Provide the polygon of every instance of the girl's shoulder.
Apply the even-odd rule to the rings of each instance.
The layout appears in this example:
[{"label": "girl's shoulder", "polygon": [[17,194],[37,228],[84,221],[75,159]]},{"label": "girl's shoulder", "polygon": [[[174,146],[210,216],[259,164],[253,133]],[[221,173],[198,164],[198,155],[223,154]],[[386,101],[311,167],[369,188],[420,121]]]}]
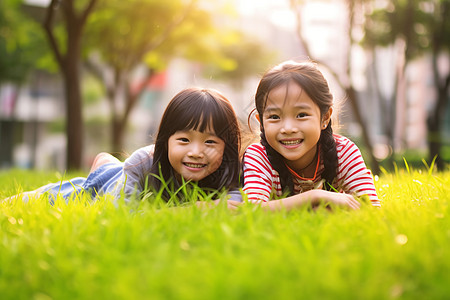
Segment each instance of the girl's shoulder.
[{"label": "girl's shoulder", "polygon": [[358,159],[362,158],[362,156],[360,150],[357,145],[348,138],[343,136],[334,134],[334,136],[336,143],[336,149],[339,162],[340,161],[344,161]]},{"label": "girl's shoulder", "polygon": [[262,165],[269,169],[273,168],[272,167],[267,154],[266,149],[262,144],[258,143],[254,143],[247,147],[244,154],[244,160],[243,158],[244,165],[248,163],[251,164]]},{"label": "girl's shoulder", "polygon": [[336,134],[333,134],[334,139],[335,139],[337,151],[339,152],[341,150],[348,148],[357,147],[355,143],[353,142],[348,138],[344,136]]},{"label": "girl's shoulder", "polygon": [[125,165],[135,165],[149,160],[153,161],[154,151],[154,146],[153,144],[138,149],[132,153],[130,157],[128,157],[125,161]]},{"label": "girl's shoulder", "polygon": [[245,153],[245,154],[254,153],[256,154],[259,153],[259,155],[267,156],[266,148],[261,144],[259,143],[253,143],[246,148]]},{"label": "girl's shoulder", "polygon": [[243,164],[244,172],[251,170],[254,172],[260,172],[268,174],[267,176],[271,176],[274,171],[273,167],[271,163],[267,154],[266,149],[261,143],[255,143],[248,146],[245,151],[243,159]]}]

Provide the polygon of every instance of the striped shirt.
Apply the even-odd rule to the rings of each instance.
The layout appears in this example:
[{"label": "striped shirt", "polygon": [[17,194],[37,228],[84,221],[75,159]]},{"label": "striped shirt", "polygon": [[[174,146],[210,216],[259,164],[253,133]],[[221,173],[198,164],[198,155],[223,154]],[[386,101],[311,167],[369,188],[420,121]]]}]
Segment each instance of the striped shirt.
[{"label": "striped shirt", "polygon": [[[368,196],[373,206],[380,206],[380,201],[378,198],[374,184],[373,177],[370,171],[366,166],[358,147],[346,137],[334,135],[338,159],[338,171],[335,179],[333,185],[338,191],[359,196],[366,195]],[[249,200],[264,201],[269,201],[274,193],[278,197],[282,197],[282,189],[278,172],[272,166],[268,158],[265,147],[258,142],[249,146],[246,150],[244,156],[244,186],[243,190],[248,196]],[[306,182],[293,177],[294,185],[294,193],[298,194],[302,192],[316,187],[320,185],[321,177],[324,167],[321,159],[317,177],[314,183],[310,181]],[[309,184],[311,187],[304,187]]]}]

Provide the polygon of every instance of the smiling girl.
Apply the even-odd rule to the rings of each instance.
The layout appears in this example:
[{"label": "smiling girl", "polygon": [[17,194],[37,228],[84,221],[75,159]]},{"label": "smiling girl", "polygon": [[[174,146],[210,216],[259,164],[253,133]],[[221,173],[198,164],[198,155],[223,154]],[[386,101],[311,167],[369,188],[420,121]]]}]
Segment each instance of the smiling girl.
[{"label": "smiling girl", "polygon": [[[367,195],[374,206],[381,206],[377,196],[371,173],[366,166],[359,150],[355,144],[345,137],[333,134],[331,122],[333,99],[326,80],[315,64],[308,62],[300,63],[289,61],[277,66],[265,73],[260,82],[255,96],[256,116],[260,124],[261,136],[260,143],[250,145],[246,150],[244,156],[244,190],[250,201],[259,203],[273,210],[282,208],[289,209],[306,205],[316,206],[322,203],[358,209],[360,205],[358,197]],[[282,196],[284,191],[288,194],[288,198],[273,200]]]},{"label": "smiling girl", "polygon": [[149,188],[154,191],[162,191],[163,200],[169,200],[171,194],[186,182],[194,182],[208,193],[215,193],[227,190],[232,200],[241,201],[241,195],[238,189],[240,166],[239,150],[240,146],[240,132],[236,115],[229,101],[220,93],[212,89],[194,88],[189,88],[183,90],[173,97],[166,108],[161,120],[155,144],[138,149],[122,163],[109,153],[101,153],[97,155],[87,178],[79,177],[61,182],[49,184],[34,191],[21,194],[26,199],[31,194],[38,195],[44,193],[48,193],[52,201],[59,193],[67,200],[82,192],[90,193],[94,197],[105,194],[112,194],[116,200],[124,195],[126,202],[133,198],[138,198]]}]

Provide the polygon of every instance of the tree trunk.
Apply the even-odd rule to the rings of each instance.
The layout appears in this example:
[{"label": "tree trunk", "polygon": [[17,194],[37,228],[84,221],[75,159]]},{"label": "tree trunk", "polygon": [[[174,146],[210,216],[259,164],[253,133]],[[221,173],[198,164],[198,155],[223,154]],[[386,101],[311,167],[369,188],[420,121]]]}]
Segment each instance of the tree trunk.
[{"label": "tree trunk", "polygon": [[[81,39],[83,28],[89,15],[92,11],[97,1],[98,0],[88,0],[83,10],[77,10],[74,1],[64,1],[52,0],[47,8],[45,19],[43,24],[51,49],[63,75],[64,80],[66,107],[66,114],[67,154],[66,161],[67,169],[72,170],[81,169],[82,163],[83,139],[82,106],[81,96],[80,75]],[[66,38],[66,49],[61,49],[54,32],[54,24],[57,12],[60,12],[64,22]]]},{"label": "tree trunk", "polygon": [[[118,106],[113,103],[112,108],[112,143],[113,151],[114,155],[120,159],[124,159],[122,158],[124,136],[128,122],[129,117],[132,111],[136,105],[141,95],[145,90],[148,82],[154,74],[154,70],[149,69],[146,77],[142,80],[142,84],[140,86],[136,91],[132,92],[130,89],[131,84],[127,80],[128,76],[122,75],[124,74],[117,75],[118,80],[120,80],[118,84],[123,87],[124,95],[125,106],[121,115],[117,110]],[[112,98],[118,100],[117,95],[120,91],[120,89],[116,89],[114,92]]]},{"label": "tree trunk", "polygon": [[[428,129],[428,139],[429,157],[430,161],[436,157],[435,163],[438,170],[443,170],[445,166],[444,162],[440,154],[442,143],[441,127],[448,101],[450,84],[450,71],[444,76],[440,76],[438,64],[439,54],[445,51],[444,37],[448,35],[448,23],[443,20],[447,20],[450,9],[450,3],[444,0],[441,4],[440,10],[436,10],[441,13],[436,16],[436,19],[440,20],[440,26],[437,26],[433,32],[432,43],[432,66],[434,82],[437,96],[436,103],[434,110],[427,121]],[[444,69],[448,69],[449,65]]]},{"label": "tree trunk", "polygon": [[69,71],[77,68],[77,66],[70,65],[64,75],[65,79],[66,113],[67,152],[66,163],[68,170],[81,169],[82,164],[83,144],[83,124],[82,119],[80,90],[78,76],[78,71]]},{"label": "tree trunk", "polygon": [[111,122],[112,126],[111,125],[112,133],[111,131],[112,143],[112,155],[120,159],[123,159],[123,150],[124,152],[123,146],[124,126],[123,126],[118,118],[113,118]]},{"label": "tree trunk", "polygon": [[374,174],[380,174],[380,169],[379,164],[374,155],[372,145],[368,131],[359,109],[359,104],[356,93],[353,87],[351,85],[345,89],[347,95],[349,99],[356,119],[361,128],[363,139],[368,151],[367,151],[371,161],[370,162],[371,169]]},{"label": "tree trunk", "polygon": [[80,39],[79,35],[68,39],[68,50],[63,71],[64,75],[65,92],[66,100],[66,111],[67,153],[66,162],[68,170],[74,170],[81,169],[82,165],[83,147],[83,137],[82,104],[81,98],[80,75],[79,61],[80,61]]},{"label": "tree trunk", "polygon": [[441,126],[444,114],[446,110],[446,106],[448,90],[448,84],[447,88],[443,87],[438,87],[438,96],[437,103],[434,110],[429,118],[427,123],[428,127],[428,138],[429,158],[430,162],[436,157],[435,164],[438,170],[444,170],[444,162],[440,154],[440,152],[442,145]]},{"label": "tree trunk", "polygon": [[382,125],[381,126],[383,132],[386,136],[388,145],[391,148],[392,152],[390,152],[386,158],[389,166],[394,166],[394,158],[395,154],[394,141],[394,131],[396,104],[396,93],[399,79],[398,68],[396,68],[393,90],[390,97],[386,97],[382,94],[380,85],[379,80],[380,75],[377,66],[377,56],[374,49],[372,53],[372,58],[373,62],[371,70],[373,78],[373,87],[375,91],[376,95],[379,100],[380,108],[380,117]]}]

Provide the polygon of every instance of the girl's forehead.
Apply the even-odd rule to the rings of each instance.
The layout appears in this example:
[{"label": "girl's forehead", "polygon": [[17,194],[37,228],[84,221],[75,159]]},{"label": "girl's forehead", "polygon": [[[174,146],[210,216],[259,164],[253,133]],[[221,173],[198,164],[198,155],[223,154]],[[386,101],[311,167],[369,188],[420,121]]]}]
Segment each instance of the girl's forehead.
[{"label": "girl's forehead", "polygon": [[275,87],[270,90],[267,95],[265,106],[265,108],[273,106],[280,107],[289,104],[293,105],[300,102],[308,102],[308,103],[312,101],[308,95],[301,86],[291,81],[289,83],[283,84]]},{"label": "girl's forehead", "polygon": [[175,128],[176,126],[177,131],[188,130],[206,131],[214,131],[214,127],[213,116],[211,115],[207,115],[205,112],[201,113],[201,112],[196,115],[192,115],[189,119],[187,116],[178,116],[182,119],[181,121],[177,120],[173,120],[176,124]]},{"label": "girl's forehead", "polygon": [[269,90],[268,94],[269,98],[271,95],[272,97],[277,96],[285,96],[289,94],[294,94],[299,95],[303,92],[303,88],[298,84],[291,80],[287,82],[276,86],[275,86]]},{"label": "girl's forehead", "polygon": [[213,128],[209,125],[203,130],[198,129],[200,128],[184,128],[179,130],[174,133],[176,134],[197,134],[212,135],[216,135],[214,128]]}]

